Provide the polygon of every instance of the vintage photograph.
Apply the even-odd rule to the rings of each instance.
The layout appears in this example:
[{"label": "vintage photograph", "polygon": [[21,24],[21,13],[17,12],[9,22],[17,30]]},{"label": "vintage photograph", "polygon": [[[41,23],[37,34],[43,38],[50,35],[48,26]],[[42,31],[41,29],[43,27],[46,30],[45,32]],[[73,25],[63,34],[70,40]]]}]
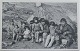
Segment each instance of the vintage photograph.
[{"label": "vintage photograph", "polygon": [[[80,50],[55,50],[54,51],[78,51]],[[21,50],[0,50],[3,51],[23,51]],[[30,51],[37,51],[37,50],[29,50]],[[29,51],[27,50],[22,50],[25,51]],[[44,51],[48,51],[50,50],[45,50]],[[41,50],[38,50],[39,51],[43,51]],[[51,50],[49,51],[53,51],[53,50]]]},{"label": "vintage photograph", "polygon": [[2,2],[2,49],[78,49],[78,44],[77,29],[77,3],[54,3],[46,2],[42,3],[30,2]]}]

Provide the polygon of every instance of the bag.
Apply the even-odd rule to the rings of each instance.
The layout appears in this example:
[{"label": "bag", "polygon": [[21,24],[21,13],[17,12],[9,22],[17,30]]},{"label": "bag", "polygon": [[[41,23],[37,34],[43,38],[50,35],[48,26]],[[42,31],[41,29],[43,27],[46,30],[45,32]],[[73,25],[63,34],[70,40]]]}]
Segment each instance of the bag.
[{"label": "bag", "polygon": [[68,41],[66,40],[68,39],[62,39],[62,44],[65,44],[66,45]]}]

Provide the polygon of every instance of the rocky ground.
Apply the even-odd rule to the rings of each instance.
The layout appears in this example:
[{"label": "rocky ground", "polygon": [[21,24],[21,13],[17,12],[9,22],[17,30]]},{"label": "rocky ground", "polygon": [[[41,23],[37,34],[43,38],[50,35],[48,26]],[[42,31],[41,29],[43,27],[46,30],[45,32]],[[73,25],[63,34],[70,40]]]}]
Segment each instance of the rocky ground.
[{"label": "rocky ground", "polygon": [[[6,40],[2,41],[2,48],[5,49],[60,49],[60,46],[56,46],[54,45],[50,48],[44,48],[44,44],[42,43],[32,43],[30,39],[30,41],[26,41],[24,40],[14,43],[16,44],[11,45],[11,41],[13,41],[11,39],[7,39],[7,38],[6,35],[7,36],[6,34],[5,38],[3,36],[3,38]],[[77,49],[77,42],[75,42],[67,49]]]}]

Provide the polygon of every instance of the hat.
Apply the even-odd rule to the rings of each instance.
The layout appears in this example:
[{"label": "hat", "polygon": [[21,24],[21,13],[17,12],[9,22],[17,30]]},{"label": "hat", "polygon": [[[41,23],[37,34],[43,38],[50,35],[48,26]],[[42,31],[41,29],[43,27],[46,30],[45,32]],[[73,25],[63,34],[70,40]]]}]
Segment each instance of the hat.
[{"label": "hat", "polygon": [[60,22],[65,21],[63,22],[67,22],[65,18],[62,18],[60,21]]},{"label": "hat", "polygon": [[33,24],[34,21],[32,20],[31,19],[30,24]]},{"label": "hat", "polygon": [[28,28],[30,31],[30,28],[27,24],[24,28],[24,29]]},{"label": "hat", "polygon": [[46,19],[42,18],[41,17],[40,22],[45,22],[45,20]]}]

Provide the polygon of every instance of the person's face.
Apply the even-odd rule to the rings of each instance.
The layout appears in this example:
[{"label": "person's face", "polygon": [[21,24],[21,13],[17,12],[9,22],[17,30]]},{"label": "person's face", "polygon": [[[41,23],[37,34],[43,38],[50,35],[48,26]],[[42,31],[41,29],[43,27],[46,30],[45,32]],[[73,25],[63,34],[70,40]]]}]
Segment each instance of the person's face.
[{"label": "person's face", "polygon": [[59,23],[64,26],[65,25],[65,21],[63,21],[61,22]]},{"label": "person's face", "polygon": [[50,25],[50,27],[55,27],[52,25]]},{"label": "person's face", "polygon": [[44,25],[45,23],[46,22],[42,22],[40,23]]},{"label": "person's face", "polygon": [[39,21],[35,20],[33,21],[36,23]]},{"label": "person's face", "polygon": [[17,28],[17,26],[14,27]]},{"label": "person's face", "polygon": [[28,28],[25,29],[28,30]]}]

